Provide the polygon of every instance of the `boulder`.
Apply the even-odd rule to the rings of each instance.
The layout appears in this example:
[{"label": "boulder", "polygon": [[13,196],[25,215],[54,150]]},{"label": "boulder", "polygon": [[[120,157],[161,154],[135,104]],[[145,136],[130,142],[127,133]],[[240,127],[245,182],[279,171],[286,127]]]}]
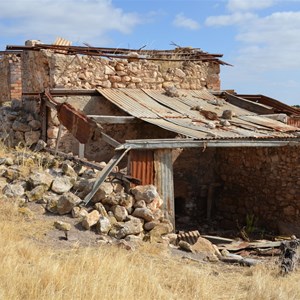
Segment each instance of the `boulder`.
[{"label": "boulder", "polygon": [[61,221],[55,221],[54,224],[55,228],[62,231],[70,231],[71,227],[71,224]]},{"label": "boulder", "polygon": [[57,177],[54,179],[51,187],[52,191],[53,191],[59,194],[62,194],[70,191],[70,190],[73,186],[73,184],[71,178],[66,176],[60,176],[62,177]]},{"label": "boulder", "polygon": [[135,235],[140,233],[143,232],[143,223],[139,218],[135,218],[131,217],[129,221],[126,222],[119,226],[119,228],[116,233],[115,236],[117,239],[121,239],[127,236],[128,235]]},{"label": "boulder", "polygon": [[100,216],[100,217],[96,225],[96,229],[97,233],[102,234],[107,234],[111,228],[112,226],[108,218],[104,216]]},{"label": "boulder", "polygon": [[67,192],[65,193],[59,197],[57,204],[57,212],[61,215],[66,214],[71,212],[73,208],[74,207],[81,203],[81,199],[77,196],[71,192]]},{"label": "boulder", "polygon": [[97,210],[93,210],[93,211],[89,213],[89,214],[85,216],[81,223],[83,227],[87,230],[89,230],[92,226],[96,225],[100,218],[100,215],[98,211]]},{"label": "boulder", "polygon": [[29,177],[29,183],[34,187],[42,185],[47,186],[45,187],[50,188],[51,185],[53,181],[53,177],[48,173],[44,172],[33,172]]},{"label": "boulder", "polygon": [[29,202],[38,201],[42,199],[44,194],[47,189],[48,188],[44,185],[40,185],[38,186],[37,186],[30,191],[26,192],[26,196],[27,196]]},{"label": "boulder", "polygon": [[152,202],[155,198],[159,198],[159,195],[157,191],[155,186],[151,185],[139,185],[141,186],[137,186],[131,189],[132,194],[133,194],[136,201],[143,200],[148,204]]},{"label": "boulder", "polygon": [[101,184],[98,190],[94,196],[93,195],[92,202],[96,203],[99,202],[105,203],[104,202],[108,197],[110,195],[113,193],[113,186],[112,184],[108,182],[105,182]]},{"label": "boulder", "polygon": [[162,239],[161,237],[172,232],[173,231],[173,227],[172,225],[169,221],[165,221],[165,222],[157,224],[150,232],[150,239],[152,242],[155,241],[161,241]]},{"label": "boulder", "polygon": [[19,183],[14,183],[16,184],[7,184],[3,189],[2,193],[8,197],[12,198],[17,197],[22,197],[25,193],[25,191],[23,185]]},{"label": "boulder", "polygon": [[135,217],[141,218],[145,220],[147,222],[149,222],[154,220],[154,217],[150,209],[146,208],[136,208],[132,214]]},{"label": "boulder", "polygon": [[120,222],[125,221],[128,215],[128,213],[125,207],[118,205],[116,205],[112,207],[112,211],[116,219],[116,220]]}]

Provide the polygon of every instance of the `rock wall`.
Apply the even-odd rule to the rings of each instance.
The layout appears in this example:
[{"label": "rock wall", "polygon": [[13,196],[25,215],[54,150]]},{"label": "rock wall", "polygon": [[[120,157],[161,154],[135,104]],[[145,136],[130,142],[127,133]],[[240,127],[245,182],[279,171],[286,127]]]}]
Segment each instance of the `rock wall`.
[{"label": "rock wall", "polygon": [[3,55],[0,59],[0,103],[7,102],[13,100],[21,100],[22,95],[21,70],[21,60],[19,56],[13,55]]},{"label": "rock wall", "polygon": [[42,50],[37,52],[33,51],[24,51],[23,67],[24,71],[23,82],[23,89],[27,92],[41,92],[47,87],[57,87],[87,89],[92,89],[101,87],[108,88],[135,88],[160,89],[172,86],[185,89],[200,89],[204,87],[211,89],[220,89],[220,78],[219,80],[220,67],[218,63],[212,62],[178,62],[166,61],[160,62],[144,60],[130,59],[108,59],[97,57],[74,55],[56,54],[48,50]]},{"label": "rock wall", "polygon": [[239,220],[240,225],[245,225],[246,217],[252,215],[257,219],[258,225],[268,228],[277,229],[279,221],[294,224],[300,224],[300,164],[299,147],[291,147],[265,148],[248,148],[218,149],[217,153],[217,157],[219,165],[218,170],[220,176],[222,180],[223,191],[221,192],[220,199],[217,204],[218,212],[225,220],[223,224],[227,224],[232,226],[236,226],[236,220]]}]

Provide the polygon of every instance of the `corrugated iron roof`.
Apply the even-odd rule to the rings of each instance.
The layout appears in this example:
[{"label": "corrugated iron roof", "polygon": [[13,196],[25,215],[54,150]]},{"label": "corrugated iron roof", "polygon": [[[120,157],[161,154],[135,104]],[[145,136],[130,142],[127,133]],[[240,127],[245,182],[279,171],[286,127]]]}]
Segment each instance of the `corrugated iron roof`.
[{"label": "corrugated iron roof", "polygon": [[[196,139],[210,139],[261,138],[287,138],[294,137],[294,135],[287,133],[299,131],[299,129],[285,124],[281,122],[258,116],[258,115],[225,102],[220,103],[212,101],[222,101],[206,90],[197,91],[193,90],[180,90],[180,97],[171,97],[166,95],[164,90],[126,89],[106,89],[102,88],[97,91],[118,107],[131,115],[162,128],[174,132]],[[234,115],[230,121],[231,126],[222,126],[220,123],[221,117],[224,110],[231,110]],[[202,114],[203,110],[216,116],[217,120],[209,120]],[[200,106],[200,111],[191,109],[196,106]]]}]

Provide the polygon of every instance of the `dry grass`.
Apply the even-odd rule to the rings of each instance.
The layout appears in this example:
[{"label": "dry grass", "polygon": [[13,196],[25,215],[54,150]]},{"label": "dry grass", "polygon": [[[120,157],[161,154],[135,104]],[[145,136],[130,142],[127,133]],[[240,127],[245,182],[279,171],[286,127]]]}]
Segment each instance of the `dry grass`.
[{"label": "dry grass", "polygon": [[274,266],[263,266],[252,268],[245,268],[215,264],[201,264],[172,258],[159,248],[149,245],[136,252],[130,252],[112,247],[107,247],[61,250],[43,246],[31,238],[40,230],[45,231],[47,227],[25,213],[6,201],[0,199],[0,258],[1,262],[0,277],[0,299],[300,299],[300,290],[299,285],[300,273],[296,272],[288,277],[278,277]]}]

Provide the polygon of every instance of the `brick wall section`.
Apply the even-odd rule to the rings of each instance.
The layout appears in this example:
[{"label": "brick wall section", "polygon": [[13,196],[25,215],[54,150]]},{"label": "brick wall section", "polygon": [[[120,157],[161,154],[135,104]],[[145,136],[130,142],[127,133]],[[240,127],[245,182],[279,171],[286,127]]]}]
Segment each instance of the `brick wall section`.
[{"label": "brick wall section", "polygon": [[218,172],[222,180],[223,190],[217,203],[218,213],[228,221],[228,224],[235,225],[237,219],[241,224],[245,225],[246,216],[252,214],[257,217],[260,225],[267,228],[276,229],[279,221],[300,225],[300,147],[291,146],[289,147],[267,148],[248,148],[218,149],[217,154],[217,158],[219,163]]},{"label": "brick wall section", "polygon": [[0,91],[1,89],[0,98],[1,103],[13,100],[21,100],[22,96],[21,61],[21,57],[14,55],[4,55],[0,60]]},{"label": "brick wall section", "polygon": [[8,101],[10,101],[10,97],[9,78],[9,58],[6,56],[2,56],[0,59],[0,102],[1,103]]}]

